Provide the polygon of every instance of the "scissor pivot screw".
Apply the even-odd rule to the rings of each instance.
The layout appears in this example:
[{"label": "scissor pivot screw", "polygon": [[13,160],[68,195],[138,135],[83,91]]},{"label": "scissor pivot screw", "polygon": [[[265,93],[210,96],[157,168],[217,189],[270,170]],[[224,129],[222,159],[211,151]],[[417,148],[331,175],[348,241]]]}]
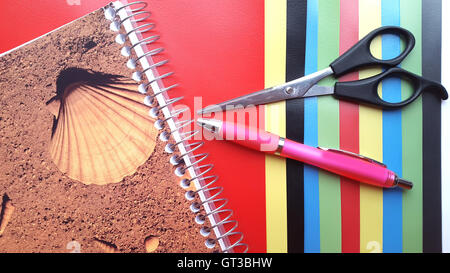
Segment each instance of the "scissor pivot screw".
[{"label": "scissor pivot screw", "polygon": [[286,93],[288,94],[292,94],[294,91],[295,90],[291,87],[287,87],[285,90]]}]

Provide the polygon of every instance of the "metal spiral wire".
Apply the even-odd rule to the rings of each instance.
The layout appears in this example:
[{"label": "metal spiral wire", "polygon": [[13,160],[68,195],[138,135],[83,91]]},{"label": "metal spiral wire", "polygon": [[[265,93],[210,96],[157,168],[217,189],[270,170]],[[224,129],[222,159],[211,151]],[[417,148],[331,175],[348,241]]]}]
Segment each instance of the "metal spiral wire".
[{"label": "metal spiral wire", "polygon": [[[155,97],[178,86],[178,84],[163,88],[149,95],[148,89],[153,83],[173,75],[173,71],[143,82],[148,69],[154,71],[159,67],[165,64],[170,60],[164,60],[153,64],[141,71],[133,71],[132,78],[139,83],[138,90],[141,94],[146,94],[143,103],[151,108],[148,114],[157,119],[154,125],[158,130],[163,130],[159,136],[160,140],[167,142],[175,131],[179,133],[181,140],[175,143],[166,143],[165,152],[173,154],[170,159],[170,163],[176,166],[175,174],[182,177],[190,167],[195,170],[196,176],[189,178],[185,178],[180,181],[180,186],[186,189],[190,188],[192,182],[199,181],[201,186],[194,190],[187,190],[185,194],[186,199],[192,202],[190,209],[197,214],[194,221],[203,226],[199,233],[206,237],[210,236],[213,229],[217,228],[221,231],[219,238],[206,238],[205,245],[209,248],[213,248],[218,242],[223,241],[225,247],[224,252],[229,252],[238,247],[244,248],[243,252],[247,252],[249,246],[241,241],[245,238],[242,233],[235,231],[238,226],[237,220],[230,220],[234,212],[230,209],[225,209],[228,199],[219,197],[224,187],[214,185],[219,178],[215,175],[206,175],[214,168],[213,164],[199,165],[208,158],[208,153],[193,153],[204,145],[204,141],[187,142],[200,132],[196,130],[184,130],[193,124],[195,120],[180,120],[176,118],[189,109],[185,108],[170,111],[170,115],[162,119],[158,118],[161,110],[180,101],[184,97],[178,97],[167,99],[165,105],[155,105]],[[153,49],[136,58],[132,58],[132,51],[139,45],[149,45],[157,41],[161,37],[157,35],[149,36],[130,46],[124,44],[131,33],[141,34],[150,31],[155,27],[154,23],[143,22],[152,16],[150,12],[144,10],[148,4],[143,1],[136,1],[124,5],[116,9],[112,4],[105,8],[105,17],[111,21],[110,29],[118,33],[114,41],[122,45],[121,54],[128,58],[126,66],[132,70],[136,69],[138,61],[144,58],[150,58],[160,53],[165,49],[161,48]],[[125,33],[121,33],[121,27],[128,19],[133,23],[134,28]],[[173,131],[164,130],[168,120],[173,120],[176,127]],[[126,7],[130,15],[120,19],[118,12]],[[204,223],[210,217],[220,220],[213,225],[208,226]],[[175,154],[178,145],[184,143],[185,153]],[[205,198],[201,201],[193,201],[201,192]],[[186,164],[183,159],[187,155],[192,163]],[[211,209],[203,214],[201,208],[207,206]]]},{"label": "metal spiral wire", "polygon": [[[150,56],[151,57],[160,53],[165,49],[162,48],[157,48],[152,50],[148,52],[147,52],[141,56],[135,59],[131,58],[127,61],[127,67],[131,69],[136,69],[136,66],[138,62],[141,58],[146,58],[144,57]],[[129,55],[131,55],[130,53]]]},{"label": "metal spiral wire", "polygon": [[[131,50],[135,47],[142,44],[146,44],[147,45],[157,41],[161,37],[158,35],[154,35],[149,37],[148,37],[141,40],[137,43],[131,46],[124,46],[121,50],[121,54],[126,57],[130,57],[131,53]],[[136,69],[134,68],[129,68],[132,69]],[[153,55],[155,55],[154,53]],[[142,55],[141,57],[143,57]]]}]

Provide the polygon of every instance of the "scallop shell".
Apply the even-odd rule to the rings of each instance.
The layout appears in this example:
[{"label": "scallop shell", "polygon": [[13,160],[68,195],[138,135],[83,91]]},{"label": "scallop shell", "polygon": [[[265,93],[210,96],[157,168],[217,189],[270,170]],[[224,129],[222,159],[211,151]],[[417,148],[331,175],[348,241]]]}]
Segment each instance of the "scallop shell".
[{"label": "scallop shell", "polygon": [[12,201],[8,198],[4,198],[4,200],[2,206],[2,211],[0,215],[0,237],[4,232],[5,230],[7,225],[9,222],[12,216],[12,214],[15,208],[12,203]]},{"label": "scallop shell", "polygon": [[59,89],[58,95],[47,103],[48,110],[55,115],[55,122],[49,149],[51,158],[59,169],[69,177],[87,184],[95,184],[102,185],[121,181],[125,176],[133,174],[149,157],[154,149],[158,132],[154,125],[155,119],[147,115],[150,107],[143,104],[145,96],[137,91],[137,84],[122,77],[94,72],[83,72],[75,77],[76,81],[63,80],[64,84],[57,84]]},{"label": "scallop shell", "polygon": [[116,245],[113,244],[96,238],[94,238],[94,244],[105,253],[120,253],[120,252]]},{"label": "scallop shell", "polygon": [[147,253],[150,253],[155,251],[159,245],[159,238],[156,236],[149,236],[145,239],[144,243],[145,247]]}]

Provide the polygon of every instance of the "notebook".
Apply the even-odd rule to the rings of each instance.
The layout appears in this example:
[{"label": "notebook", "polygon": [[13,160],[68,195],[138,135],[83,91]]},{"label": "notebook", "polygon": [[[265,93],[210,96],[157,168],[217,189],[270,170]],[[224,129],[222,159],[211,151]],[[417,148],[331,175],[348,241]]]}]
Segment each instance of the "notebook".
[{"label": "notebook", "polygon": [[208,155],[201,148],[204,142],[189,140],[198,133],[187,128],[193,123],[184,113],[190,110],[179,103],[183,96],[175,92],[177,85],[168,79],[176,77],[168,64],[166,50],[145,2],[117,1],[0,55],[0,127],[1,135],[0,158],[0,190],[2,205],[0,217],[0,252],[232,252],[238,249],[245,251],[247,245],[241,244],[242,234],[236,230],[236,224],[217,183],[218,177],[211,172],[212,164],[204,163]]}]

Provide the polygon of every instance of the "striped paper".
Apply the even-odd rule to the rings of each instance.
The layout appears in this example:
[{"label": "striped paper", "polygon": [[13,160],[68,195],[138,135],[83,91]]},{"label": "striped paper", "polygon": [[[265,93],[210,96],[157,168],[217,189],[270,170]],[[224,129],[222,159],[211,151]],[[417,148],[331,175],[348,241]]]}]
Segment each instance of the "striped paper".
[{"label": "striped paper", "polygon": [[[330,96],[269,104],[265,109],[266,129],[283,136],[291,135],[309,145],[343,149],[364,155],[384,163],[398,175],[414,182],[414,188],[409,191],[398,189],[383,189],[348,180],[310,166],[294,165],[288,160],[266,156],[266,231],[268,252],[439,252],[442,248],[440,179],[434,178],[433,173],[440,173],[440,163],[429,151],[440,151],[434,136],[439,133],[439,128],[430,128],[426,125],[441,108],[428,97],[420,98],[401,110],[388,111],[344,101],[339,101]],[[400,66],[416,74],[433,73],[429,68],[436,60],[426,54],[441,38],[431,32],[423,33],[424,29],[432,28],[442,17],[432,16],[441,12],[441,1],[401,0],[335,0],[281,1],[265,0],[265,87],[289,80],[289,75],[308,74],[326,67],[336,58],[369,32],[378,27],[390,25],[401,26],[411,31],[416,39],[416,46]],[[371,50],[375,57],[388,59],[398,55],[403,47],[401,39],[392,35],[384,35],[373,40]],[[386,101],[397,101],[406,98],[412,91],[409,85],[399,79],[388,79],[379,86],[379,93]],[[382,72],[381,66],[349,74],[339,80],[354,80],[371,76]],[[301,59],[302,68],[293,68],[290,62],[292,48],[303,48],[305,52]],[[304,28],[303,32],[296,30],[302,37],[292,38],[293,27]],[[321,85],[332,85],[336,81],[332,77],[320,82]],[[294,198],[302,200],[301,204],[294,202]],[[302,16],[304,20],[291,21]],[[302,214],[293,212],[302,209]],[[304,234],[299,240],[299,232]]]}]

